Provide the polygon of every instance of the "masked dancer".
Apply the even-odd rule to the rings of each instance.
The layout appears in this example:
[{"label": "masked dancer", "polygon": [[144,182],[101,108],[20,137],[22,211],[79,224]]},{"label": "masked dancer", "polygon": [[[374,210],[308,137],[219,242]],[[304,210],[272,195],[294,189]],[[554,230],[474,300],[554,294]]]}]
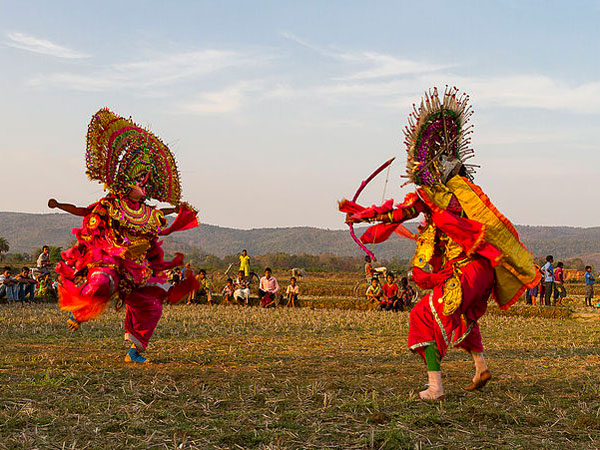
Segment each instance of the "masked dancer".
[{"label": "masked dancer", "polygon": [[[478,321],[486,311],[489,297],[493,297],[501,309],[507,309],[529,288],[536,286],[540,279],[531,254],[520,241],[514,226],[495,207],[473,180],[475,166],[465,162],[473,155],[470,143],[471,126],[467,125],[472,112],[468,103],[469,97],[454,88],[447,88],[441,97],[436,89],[427,92],[418,108],[414,106],[404,133],[407,150],[407,182],[416,184],[416,191],[408,194],[402,203],[394,205],[392,198],[379,206],[363,207],[357,203],[357,197],[368,182],[390,164],[392,159],[379,168],[362,184],[352,200],[341,200],[339,210],[346,213],[352,236],[366,253],[375,257],[363,244],[383,242],[394,233],[415,239],[417,247],[412,262],[412,278],[420,288],[429,291],[410,311],[409,349],[423,357],[427,368],[429,387],[419,394],[422,399],[436,401],[444,398],[440,363],[450,346],[461,348],[471,354],[475,367],[475,375],[466,390],[471,391],[483,388],[492,376],[485,360]],[[425,217],[415,236],[401,224],[421,215]],[[358,240],[354,233],[353,224],[359,222],[374,222]]]}]

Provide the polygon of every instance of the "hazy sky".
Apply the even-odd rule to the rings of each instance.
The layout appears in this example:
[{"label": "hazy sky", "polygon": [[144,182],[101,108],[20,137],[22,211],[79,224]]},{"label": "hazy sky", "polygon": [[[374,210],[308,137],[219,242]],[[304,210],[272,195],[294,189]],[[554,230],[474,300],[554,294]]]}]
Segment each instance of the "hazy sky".
[{"label": "hazy sky", "polygon": [[[85,176],[84,150],[87,124],[95,111],[105,106],[152,129],[175,152],[180,165],[185,199],[199,208],[202,222],[241,228],[306,225],[334,228],[344,227],[335,201],[352,195],[362,179],[387,158],[397,155],[385,195],[399,201],[412,187],[399,188],[406,160],[402,132],[411,106],[428,87],[454,85],[470,94],[475,111],[473,144],[480,169],[475,180],[515,224],[599,226],[597,201],[600,184],[600,146],[597,135],[600,123],[600,2],[596,1],[293,1],[102,1],[0,1],[0,100],[1,210],[45,212],[48,196],[85,206],[102,196],[102,187]],[[365,192],[363,203],[381,202],[384,176]]]}]

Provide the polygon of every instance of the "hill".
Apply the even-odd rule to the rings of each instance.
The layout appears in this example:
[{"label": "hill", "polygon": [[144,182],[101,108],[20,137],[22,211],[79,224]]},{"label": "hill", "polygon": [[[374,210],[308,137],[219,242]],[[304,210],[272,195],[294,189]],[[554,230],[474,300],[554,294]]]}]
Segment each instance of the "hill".
[{"label": "hill", "polygon": [[[253,255],[281,252],[296,254],[304,253],[317,255],[327,253],[340,256],[361,255],[359,251],[346,230],[329,230],[310,227],[266,228],[243,230],[204,224],[197,228],[165,238],[165,248],[168,252],[189,250],[196,248],[205,253],[213,254],[220,257],[237,253],[244,247]],[[74,241],[70,233],[71,228],[80,226],[80,218],[61,213],[39,214],[0,212],[0,236],[5,238],[10,242],[11,252],[29,253],[45,244],[65,247]],[[551,253],[560,259],[580,258],[587,262],[600,265],[600,227],[584,228],[556,226],[516,226],[521,238],[536,257]],[[409,240],[393,237],[387,242],[376,247],[376,254],[381,258],[388,259],[393,257],[408,258],[414,250],[414,243]]]}]

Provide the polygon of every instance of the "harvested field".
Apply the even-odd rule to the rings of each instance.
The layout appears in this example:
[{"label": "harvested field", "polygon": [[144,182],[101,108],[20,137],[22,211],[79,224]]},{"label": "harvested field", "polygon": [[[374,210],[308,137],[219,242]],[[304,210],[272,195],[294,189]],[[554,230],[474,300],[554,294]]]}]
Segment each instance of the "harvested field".
[{"label": "harvested field", "polygon": [[600,385],[598,381],[600,326],[597,315],[590,310],[586,321],[488,315],[480,322],[494,379],[482,393],[469,394],[462,391],[473,372],[466,353],[450,351],[444,364],[447,401],[431,405],[415,399],[426,380],[422,362],[406,350],[408,314],[358,311],[187,306],[166,307],[148,353],[154,364],[132,368],[122,361],[127,346],[122,342],[122,313],[111,311],[73,335],[64,324],[66,317],[53,303],[28,306],[0,305],[0,448],[74,448],[79,449],[132,448],[197,449],[238,448],[284,449],[291,448],[389,449],[406,448],[598,448],[600,444]]}]

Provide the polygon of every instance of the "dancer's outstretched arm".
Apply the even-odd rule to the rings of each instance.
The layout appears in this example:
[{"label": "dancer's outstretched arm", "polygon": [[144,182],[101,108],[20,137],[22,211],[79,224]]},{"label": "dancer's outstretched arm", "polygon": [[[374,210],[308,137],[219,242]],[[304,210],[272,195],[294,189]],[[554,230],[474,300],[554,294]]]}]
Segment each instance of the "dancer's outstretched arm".
[{"label": "dancer's outstretched arm", "polygon": [[178,208],[173,207],[169,207],[167,208],[163,208],[159,210],[165,215],[173,214],[174,213],[178,211]]},{"label": "dancer's outstretched arm", "polygon": [[48,200],[48,207],[53,209],[57,208],[74,215],[83,217],[87,215],[89,212],[87,208],[79,207],[71,204],[58,202],[56,199],[52,198]]}]

